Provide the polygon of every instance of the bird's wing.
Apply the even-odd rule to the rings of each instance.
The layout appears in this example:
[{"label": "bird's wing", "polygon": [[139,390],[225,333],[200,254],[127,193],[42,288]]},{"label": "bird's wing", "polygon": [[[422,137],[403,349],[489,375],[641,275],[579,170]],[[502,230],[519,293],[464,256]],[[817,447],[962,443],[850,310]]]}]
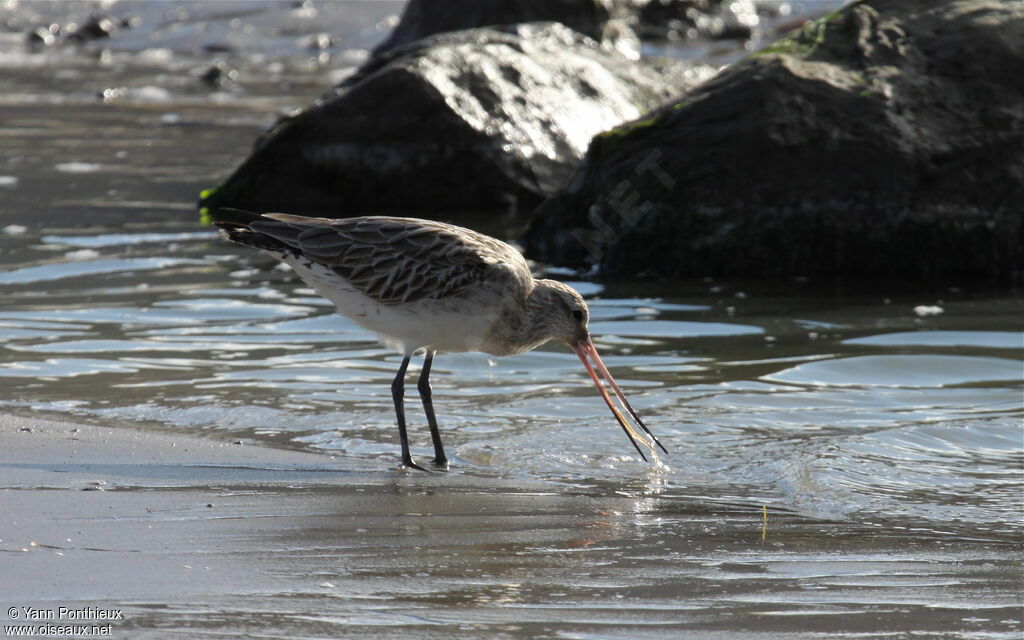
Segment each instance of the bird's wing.
[{"label": "bird's wing", "polygon": [[462,292],[468,287],[489,280],[500,279],[526,287],[531,281],[529,266],[519,252],[505,243],[467,229],[427,220],[378,216],[341,219],[308,218],[284,214],[265,214],[261,219],[249,223],[249,229],[274,238],[292,249],[298,258],[326,266],[364,294],[383,304],[392,304],[427,299],[444,299]]}]

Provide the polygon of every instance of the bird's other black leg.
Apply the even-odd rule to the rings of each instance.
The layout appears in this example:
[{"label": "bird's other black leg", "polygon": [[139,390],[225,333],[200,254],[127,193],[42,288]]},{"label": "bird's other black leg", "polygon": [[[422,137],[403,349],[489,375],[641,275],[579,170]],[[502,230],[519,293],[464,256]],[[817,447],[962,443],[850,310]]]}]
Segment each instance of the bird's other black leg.
[{"label": "bird's other black leg", "polygon": [[425,356],[424,364],[419,377],[417,386],[426,414],[435,452],[434,465],[447,468],[448,460],[445,454],[440,434],[432,403],[432,394],[429,379],[434,351],[428,350]]},{"label": "bird's other black leg", "polygon": [[404,382],[405,376],[410,360],[410,356],[406,355],[401,364],[398,372],[392,384],[392,392],[398,424],[402,454],[402,466],[427,471],[412,461],[410,451],[406,426],[404,407]]}]

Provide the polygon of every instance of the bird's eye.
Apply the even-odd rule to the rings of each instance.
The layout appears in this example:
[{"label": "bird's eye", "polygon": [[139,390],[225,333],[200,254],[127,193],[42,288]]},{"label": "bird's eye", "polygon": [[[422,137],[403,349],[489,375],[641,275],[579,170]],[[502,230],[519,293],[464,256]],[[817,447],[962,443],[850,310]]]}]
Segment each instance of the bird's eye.
[{"label": "bird's eye", "polygon": [[583,312],[578,309],[574,309],[571,313],[573,317],[576,321],[582,321],[584,316]]}]

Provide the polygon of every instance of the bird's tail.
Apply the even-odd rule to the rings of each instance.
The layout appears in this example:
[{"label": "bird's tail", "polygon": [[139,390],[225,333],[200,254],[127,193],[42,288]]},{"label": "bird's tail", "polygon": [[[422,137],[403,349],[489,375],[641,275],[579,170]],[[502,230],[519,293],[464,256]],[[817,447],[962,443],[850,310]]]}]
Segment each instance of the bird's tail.
[{"label": "bird's tail", "polygon": [[289,248],[286,244],[270,236],[250,228],[250,224],[262,218],[261,214],[235,209],[230,210],[237,221],[215,223],[223,237],[238,244],[276,253],[286,252]]}]

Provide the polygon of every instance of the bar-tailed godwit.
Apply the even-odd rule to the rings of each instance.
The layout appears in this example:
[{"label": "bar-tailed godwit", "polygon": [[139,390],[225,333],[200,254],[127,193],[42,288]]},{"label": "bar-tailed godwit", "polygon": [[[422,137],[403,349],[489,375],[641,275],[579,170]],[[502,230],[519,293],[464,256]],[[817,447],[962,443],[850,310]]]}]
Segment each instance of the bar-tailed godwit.
[{"label": "bar-tailed godwit", "polygon": [[[234,211],[240,222],[217,223],[226,239],[262,250],[287,264],[321,295],[334,303],[339,313],[372,332],[404,356],[392,386],[404,466],[424,470],[411,458],[404,411],[404,378],[412,355],[421,349],[426,355],[417,385],[425,409],[435,452],[434,465],[448,466],[432,404],[429,376],[435,353],[479,351],[498,356],[525,353],[552,339],[563,339],[578,356],[600,394],[642,458],[646,460],[638,439],[656,456],[655,445],[667,452],[638,416],[598,355],[588,331],[589,310],[580,293],[558,281],[534,278],[522,254],[508,244],[465,228],[428,220],[378,216],[337,219],[313,218],[275,213],[263,215]],[[628,414],[644,433],[637,432],[612,400],[598,373],[605,378]]]}]

